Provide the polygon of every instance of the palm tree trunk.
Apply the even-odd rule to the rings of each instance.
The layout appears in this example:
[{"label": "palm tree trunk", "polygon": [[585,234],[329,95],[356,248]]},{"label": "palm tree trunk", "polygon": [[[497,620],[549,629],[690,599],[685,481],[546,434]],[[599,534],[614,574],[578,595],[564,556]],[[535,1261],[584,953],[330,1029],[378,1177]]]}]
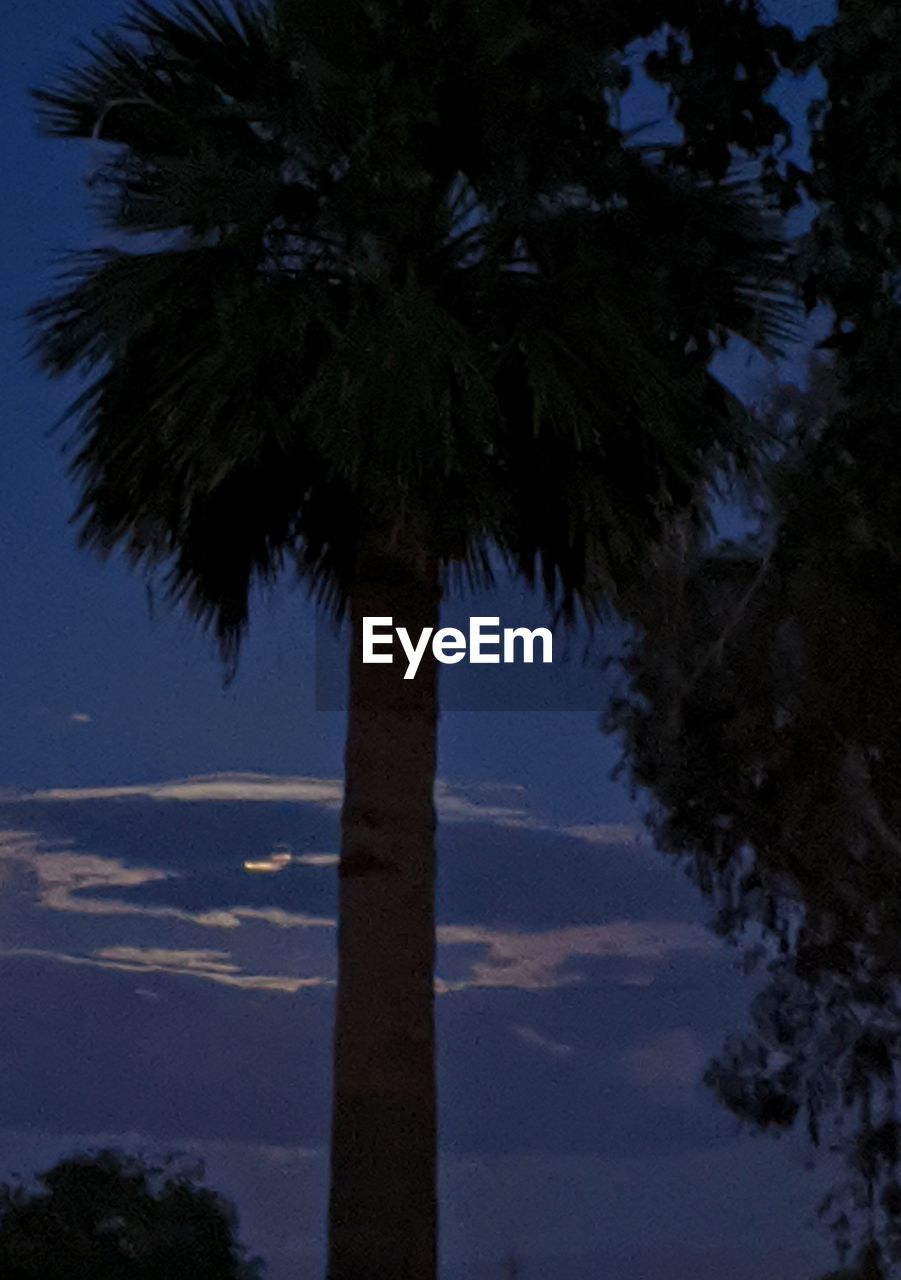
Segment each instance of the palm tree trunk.
[{"label": "palm tree trunk", "polygon": [[434,1030],[434,866],[437,673],[430,646],[413,680],[405,681],[406,660],[397,652],[393,665],[362,664],[362,617],[389,616],[416,641],[423,627],[436,627],[440,600],[438,567],[417,548],[409,547],[363,552],[351,600],[352,642],[339,891],[338,980],[334,1057],[328,1280],[435,1280],[437,1239],[436,1171],[437,1159]]}]

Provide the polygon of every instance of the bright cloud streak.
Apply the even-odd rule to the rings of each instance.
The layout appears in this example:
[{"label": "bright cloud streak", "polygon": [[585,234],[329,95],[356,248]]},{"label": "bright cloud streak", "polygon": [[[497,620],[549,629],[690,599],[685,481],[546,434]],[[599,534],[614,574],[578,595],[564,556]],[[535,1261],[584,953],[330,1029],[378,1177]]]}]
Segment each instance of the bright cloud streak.
[{"label": "bright cloud streak", "polygon": [[65,964],[146,975],[183,976],[203,979],[238,989],[271,991],[294,995],[300,990],[334,985],[334,980],[323,976],[303,977],[279,974],[246,974],[230,960],[230,952],[202,950],[179,950],[120,946],[102,949],[87,955],[73,954],[38,948],[13,948],[0,951],[1,956],[41,959]]},{"label": "bright cloud streak", "polygon": [[569,961],[579,958],[616,958],[657,964],[675,953],[709,953],[716,947],[712,936],[701,926],[678,922],[614,921],[593,925],[581,925],[534,932],[499,930],[477,925],[441,925],[437,931],[438,943],[447,946],[477,946],[486,948],[486,958],[472,962],[470,979],[442,980],[440,989],[444,992],[465,990],[474,987],[543,990],[579,983],[582,976],[565,968]]},{"label": "bright cloud streak", "polygon": [[[343,797],[343,784],[340,779],[251,773],[217,773],[155,783],[99,787],[53,788],[26,793],[8,793],[0,798],[5,803],[28,802],[55,803],[139,799],[148,799],[161,802],[208,803],[298,803],[329,811],[339,811]],[[550,823],[530,813],[521,802],[525,789],[513,784],[483,784],[459,787],[439,778],[435,789],[436,805],[440,818],[447,823],[484,824],[509,829],[560,835],[592,845],[622,845],[648,842],[641,826],[599,823],[563,826]],[[509,797],[508,803],[497,803],[498,797]]]},{"label": "bright cloud streak", "polygon": [[193,911],[176,907],[145,905],[118,898],[90,897],[90,890],[133,889],[147,884],[179,878],[175,873],[157,868],[125,865],[117,859],[45,847],[33,832],[0,831],[0,866],[19,863],[32,872],[38,880],[38,906],[56,911],[103,917],[129,916],[182,922],[206,928],[237,929],[243,921],[263,923],[279,928],[335,928],[335,919],[288,911],[276,906],[262,907],[236,906],[206,911]]},{"label": "bright cloud streak", "polygon": [[145,798],[161,801],[199,802],[256,802],[303,803],[329,809],[340,808],[343,791],[341,780],[243,773],[221,773],[210,775],[201,775],[158,783],[101,787],[51,788],[6,798],[45,802],[69,802]]}]

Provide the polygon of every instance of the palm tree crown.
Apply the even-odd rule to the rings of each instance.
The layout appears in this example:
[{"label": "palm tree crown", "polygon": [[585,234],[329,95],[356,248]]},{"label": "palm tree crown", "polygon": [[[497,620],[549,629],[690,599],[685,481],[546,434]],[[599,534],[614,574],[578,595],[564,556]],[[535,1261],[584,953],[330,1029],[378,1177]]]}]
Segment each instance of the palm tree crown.
[{"label": "palm tree crown", "polygon": [[609,105],[622,78],[614,18],[571,21],[570,5],[372,2],[185,0],[167,10],[137,0],[116,32],[96,38],[78,63],[37,93],[44,127],[53,134],[93,140],[102,153],[89,182],[112,245],[74,256],[58,294],[35,307],[40,355],[51,372],[88,368],[92,376],[73,409],[83,539],[104,551],[121,544],[136,563],[165,566],[170,587],[232,653],[247,620],[249,588],[293,564],[340,610],[361,536],[409,526],[441,563],[487,574],[491,546],[566,608],[611,598],[655,538],[668,510],[694,502],[723,453],[741,443],[734,404],[707,372],[710,354],[733,331],[765,346],[782,338],[791,325],[781,250],[749,186],[700,182],[665,148],[635,148],[611,123]]}]

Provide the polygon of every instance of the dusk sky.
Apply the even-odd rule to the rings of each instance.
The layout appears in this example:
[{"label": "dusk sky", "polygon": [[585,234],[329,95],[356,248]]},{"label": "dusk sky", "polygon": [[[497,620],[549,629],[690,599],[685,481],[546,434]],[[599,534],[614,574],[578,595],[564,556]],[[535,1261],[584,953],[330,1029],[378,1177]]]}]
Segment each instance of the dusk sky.
[{"label": "dusk sky", "polygon": [[[227,690],[210,641],[147,592],[116,558],[105,565],[77,549],[69,519],[75,500],[51,428],[75,387],[49,384],[24,360],[23,309],[51,287],[53,254],[99,241],[86,206],[91,156],[84,146],[38,139],[26,93],[72,53],[74,43],[122,13],[117,0],[10,0],[0,61],[6,196],[0,209],[3,344],[0,611],[3,693],[0,723],[0,1091],[0,1177],[45,1167],[63,1152],[104,1145],[204,1155],[211,1182],[237,1201],[245,1240],[268,1260],[271,1280],[311,1280],[322,1273],[327,1166],[328,1092],[343,715],[316,709],[317,627],[313,606],[290,580],[257,605],[237,677]],[[598,638],[583,669],[580,637],[555,672],[486,695],[488,710],[453,710],[478,701],[462,668],[448,669],[440,742],[438,1011],[444,1277],[488,1280],[512,1250],[524,1260],[524,1280],[793,1280],[822,1273],[832,1261],[830,1239],[813,1215],[827,1171],[806,1172],[804,1145],[743,1134],[700,1083],[706,1061],[744,1021],[752,985],[740,976],[735,954],[705,930],[706,909],[684,874],[650,846],[625,782],[609,780],[618,750],[598,729],[611,636]],[[449,618],[485,611],[509,625],[540,621],[540,604],[507,583],[492,596],[450,604]],[[772,374],[735,351],[719,366],[724,379],[754,397]],[[804,28],[831,15],[828,3],[788,3],[771,11]],[[655,118],[661,104],[644,93],[629,104],[637,118]],[[797,120],[811,86],[785,90]],[[800,354],[781,370],[799,376]]]}]

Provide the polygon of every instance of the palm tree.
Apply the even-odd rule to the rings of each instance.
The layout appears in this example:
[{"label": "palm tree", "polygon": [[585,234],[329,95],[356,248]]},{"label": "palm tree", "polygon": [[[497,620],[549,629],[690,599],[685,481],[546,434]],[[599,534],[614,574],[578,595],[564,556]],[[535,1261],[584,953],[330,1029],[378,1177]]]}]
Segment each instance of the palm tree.
[{"label": "palm tree", "polygon": [[438,623],[440,595],[454,575],[487,582],[495,555],[542,588],[566,617],[600,614],[643,561],[671,510],[693,507],[718,461],[741,445],[744,421],[706,366],[729,330],[763,344],[778,339],[789,323],[780,249],[749,186],[701,183],[665,148],[631,148],[609,121],[606,89],[619,83],[610,34],[576,7],[492,3],[325,0],[184,0],[168,10],[137,0],[119,26],[83,49],[81,59],[36,94],[49,133],[90,140],[101,153],[89,181],[112,246],[75,255],[56,295],[35,307],[38,352],[51,374],[84,369],[91,375],[72,412],[82,542],[105,553],[122,547],[135,565],[164,568],[171,593],[214,632],[230,664],[247,623],[249,590],[293,567],[327,608],[350,618],[350,687],[341,847],[329,1280],[427,1280],[436,1270],[436,1144],[433,1009],[436,666],[430,657],[407,682],[400,667],[361,663],[362,618],[389,615],[413,634]]}]

